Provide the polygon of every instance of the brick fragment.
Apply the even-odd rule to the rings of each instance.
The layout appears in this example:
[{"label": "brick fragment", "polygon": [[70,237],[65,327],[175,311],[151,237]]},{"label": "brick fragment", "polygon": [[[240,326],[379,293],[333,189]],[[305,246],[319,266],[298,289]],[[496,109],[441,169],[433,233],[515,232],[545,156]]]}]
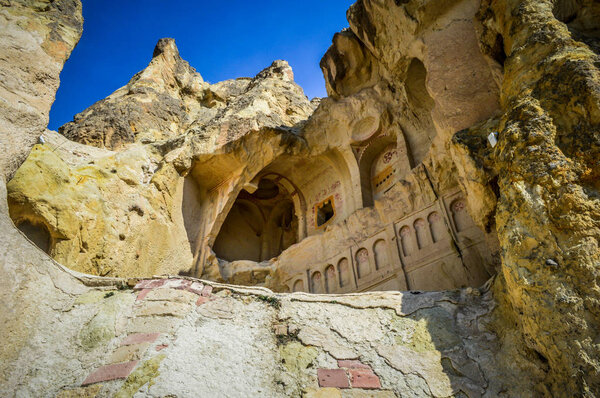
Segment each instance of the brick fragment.
[{"label": "brick fragment", "polygon": [[142,289],[138,294],[136,298],[136,301],[139,301],[144,300],[148,293],[152,291],[152,289]]},{"label": "brick fragment", "polygon": [[160,333],[136,333],[128,335],[121,343],[120,346],[128,345],[137,344],[146,342],[151,343],[155,341],[160,335]]},{"label": "brick fragment", "polygon": [[204,286],[202,283],[194,281],[188,286],[184,289],[195,294],[200,295],[201,295],[203,288],[204,290]]},{"label": "brick fragment", "polygon": [[160,351],[168,347],[168,344],[160,344],[155,347],[156,351]]},{"label": "brick fragment", "polygon": [[209,285],[205,285],[201,293],[202,296],[205,297],[209,297],[212,292],[213,288],[213,287]]},{"label": "brick fragment", "polygon": [[134,290],[151,289],[155,288],[160,287],[165,283],[166,279],[147,279],[139,281],[134,287]]},{"label": "brick fragment", "polygon": [[370,369],[349,369],[351,384],[353,388],[374,389],[380,389],[381,385],[379,377]]},{"label": "brick fragment", "polygon": [[188,280],[180,279],[167,279],[163,285],[162,286],[162,287],[175,289],[179,289],[183,290],[190,286],[192,282]]},{"label": "brick fragment", "polygon": [[203,304],[209,301],[209,298],[201,296],[199,296],[197,301],[196,304],[198,306]]},{"label": "brick fragment", "polygon": [[345,369],[318,369],[317,372],[319,386],[322,387],[349,388],[349,381]]},{"label": "brick fragment", "polygon": [[355,369],[369,369],[370,371],[371,367],[369,365],[365,364],[358,360],[338,360],[338,365],[340,368]]},{"label": "brick fragment", "polygon": [[126,378],[137,365],[138,361],[131,361],[127,362],[121,363],[104,366],[91,373],[84,381],[81,386],[84,386],[100,382]]}]

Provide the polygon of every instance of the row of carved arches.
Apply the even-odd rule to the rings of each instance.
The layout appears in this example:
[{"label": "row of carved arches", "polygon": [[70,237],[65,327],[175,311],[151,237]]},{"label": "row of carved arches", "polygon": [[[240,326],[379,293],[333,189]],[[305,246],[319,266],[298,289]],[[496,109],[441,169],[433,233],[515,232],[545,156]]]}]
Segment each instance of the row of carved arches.
[{"label": "row of carved arches", "polygon": [[359,249],[356,253],[355,258],[357,266],[357,277],[360,279],[364,278],[374,271],[377,271],[389,265],[389,255],[387,242],[383,239],[377,239],[373,245],[372,250],[374,257],[374,270],[370,260],[368,250],[364,247]]},{"label": "row of carved arches", "polygon": [[[391,265],[388,249],[388,245],[385,239],[378,239],[372,245],[373,261],[371,260],[368,249],[364,247],[359,248],[354,255],[356,269],[354,270],[352,265],[347,257],[343,257],[335,264],[327,264],[324,268],[309,272],[309,291],[316,294],[332,293],[340,291],[344,291],[351,286],[355,287],[354,274],[358,280],[358,284],[369,275]],[[293,285],[293,291],[305,291],[304,281],[298,278]]]},{"label": "row of carved arches", "polygon": [[[327,265],[323,271],[319,270],[315,271],[310,274],[310,291],[313,293],[330,293],[347,288],[349,286],[354,285],[352,268],[349,261],[345,256],[337,262],[337,266],[330,264]],[[302,280],[297,280],[294,286],[294,291],[304,291],[304,285]]]},{"label": "row of carved arches", "polygon": [[[408,225],[404,225],[399,229],[402,251],[404,256],[408,256],[430,245],[441,241],[450,238],[449,232],[445,224],[444,219],[437,211],[432,211],[426,218],[417,218],[412,224],[412,228]],[[452,202],[450,206],[455,230],[458,233],[470,227],[473,223],[466,210],[464,200],[460,198]]]}]

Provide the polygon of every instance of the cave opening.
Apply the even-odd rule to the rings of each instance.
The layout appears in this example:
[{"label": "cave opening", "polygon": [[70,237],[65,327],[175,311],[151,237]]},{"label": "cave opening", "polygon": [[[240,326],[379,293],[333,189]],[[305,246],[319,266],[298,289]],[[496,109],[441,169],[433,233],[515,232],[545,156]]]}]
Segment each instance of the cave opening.
[{"label": "cave opening", "polygon": [[48,254],[50,253],[51,245],[51,236],[47,228],[42,224],[36,224],[32,223],[28,220],[25,220],[17,225],[17,228],[30,240],[43,251]]},{"label": "cave opening", "polygon": [[259,180],[257,188],[251,193],[246,190],[241,191],[226,218],[213,245],[213,250],[218,258],[228,261],[247,260],[258,262],[265,261],[276,257],[291,245],[298,242],[299,224],[294,203],[292,196],[288,191],[276,178],[272,179],[263,177]]}]

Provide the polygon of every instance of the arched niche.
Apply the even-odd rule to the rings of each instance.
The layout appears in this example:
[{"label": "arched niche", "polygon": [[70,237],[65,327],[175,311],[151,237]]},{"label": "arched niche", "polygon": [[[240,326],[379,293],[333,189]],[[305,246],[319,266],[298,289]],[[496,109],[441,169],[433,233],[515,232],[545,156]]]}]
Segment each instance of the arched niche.
[{"label": "arched niche", "polygon": [[355,256],[356,260],[358,279],[363,278],[367,276],[370,272],[369,255],[367,249],[362,248],[357,251]]},{"label": "arched niche", "polygon": [[457,232],[461,232],[469,228],[473,223],[467,211],[466,206],[465,200],[461,198],[455,200],[451,203],[450,207],[452,214],[454,225]]},{"label": "arched niche", "polygon": [[406,72],[405,87],[410,117],[404,118],[401,123],[406,138],[407,146],[411,155],[411,163],[414,168],[421,163],[426,156],[433,140],[437,134],[431,115],[434,108],[435,103],[428,90],[427,81],[427,69],[421,60],[413,58]]},{"label": "arched niche", "polygon": [[413,234],[409,226],[403,226],[399,231],[401,242],[402,251],[405,257],[409,256],[417,250],[418,250]]},{"label": "arched niche", "polygon": [[402,161],[398,155],[396,137],[392,135],[386,135],[377,137],[368,143],[366,147],[361,154],[359,160],[359,166],[363,207],[368,207],[374,205],[374,200],[378,198],[388,189],[395,184],[397,177],[396,173],[399,161]]},{"label": "arched niche", "polygon": [[421,249],[427,246],[430,242],[428,234],[428,230],[426,222],[421,218],[415,220],[413,225],[414,227],[417,240],[418,248]]},{"label": "arched niche", "polygon": [[373,247],[373,251],[375,258],[375,266],[377,270],[387,267],[389,264],[389,258],[388,247],[387,242],[383,239],[379,239],[374,243]]},{"label": "arched niche", "polygon": [[326,269],[325,270],[325,282],[326,292],[329,293],[333,293],[336,289],[337,282],[336,279],[336,274],[335,269],[333,265],[328,265]]},{"label": "arched niche", "polygon": [[324,289],[323,278],[321,272],[317,271],[315,271],[311,276],[312,293],[318,294],[322,294],[325,293]]},{"label": "arched niche", "polygon": [[[291,193],[299,223],[299,239],[319,233],[325,229],[325,225],[335,223],[356,209],[354,197],[359,195],[358,189],[353,190],[352,176],[347,166],[347,155],[337,150],[331,150],[324,154],[313,157],[285,155],[279,158],[267,167],[262,174],[266,178],[275,179]],[[323,207],[325,217],[321,224],[317,223],[318,205],[328,205]],[[334,215],[329,218],[333,209]],[[349,148],[349,155],[353,156]],[[352,162],[356,161],[352,156]]]},{"label": "arched niche", "polygon": [[344,257],[344,258],[340,259],[338,263],[338,267],[339,283],[340,288],[345,288],[351,284],[352,278],[352,272],[349,263],[348,259]]},{"label": "arched niche", "polygon": [[213,250],[217,257],[228,261],[243,260],[249,260],[258,262],[268,260],[279,255],[285,249],[298,241],[299,223],[297,218],[293,199],[287,189],[276,179],[263,177],[259,179],[253,193],[242,190],[234,203],[221,228],[213,246]]},{"label": "arched niche", "polygon": [[390,144],[381,151],[374,161],[371,167],[371,186],[373,198],[374,200],[378,199],[396,183],[396,170],[398,158],[399,158],[397,149],[395,144]]},{"label": "arched niche", "polygon": [[43,251],[49,255],[52,243],[51,236],[48,230],[45,225],[41,224],[35,224],[27,220],[25,220],[17,224],[17,228],[30,240]]},{"label": "arched niche", "polygon": [[303,292],[304,290],[304,284],[303,280],[299,279],[294,282],[293,288],[293,292]]},{"label": "arched niche", "polygon": [[445,228],[443,219],[438,212],[431,212],[428,217],[429,228],[431,233],[432,239],[434,243],[438,242],[446,238],[448,234],[446,228]]},{"label": "arched niche", "polygon": [[262,255],[263,259],[269,259],[277,256],[292,244],[297,243],[298,231],[298,219],[294,213],[294,205],[292,201],[286,199],[275,205],[268,218],[265,228],[264,236],[262,242]]}]

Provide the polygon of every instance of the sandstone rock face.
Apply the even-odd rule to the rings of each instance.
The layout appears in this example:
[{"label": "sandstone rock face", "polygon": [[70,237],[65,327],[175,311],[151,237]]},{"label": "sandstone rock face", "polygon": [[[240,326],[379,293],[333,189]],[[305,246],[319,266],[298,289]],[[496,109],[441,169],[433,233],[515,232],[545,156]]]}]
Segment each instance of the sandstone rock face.
[{"label": "sandstone rock face", "polygon": [[456,141],[474,156],[470,167],[465,167],[465,177],[485,185],[485,178],[474,177],[484,169],[487,175],[497,176],[499,192],[495,215],[502,254],[503,294],[507,295],[506,310],[519,325],[528,349],[540,359],[547,378],[542,390],[545,395],[562,396],[578,390],[582,396],[594,396],[600,389],[598,338],[599,322],[598,267],[600,263],[599,237],[600,203],[598,195],[600,135],[600,59],[597,45],[599,20],[591,21],[600,11],[597,2],[542,1],[522,2],[483,2],[479,16],[482,40],[492,57],[495,41],[503,42],[504,73],[501,99],[503,114],[497,122],[498,145],[486,153],[487,163],[478,161],[481,151],[475,134],[460,133]]},{"label": "sandstone rock face", "polygon": [[[347,12],[351,28],[338,33],[321,64],[330,97],[310,102],[296,84],[288,64],[278,60],[253,78],[208,84],[179,56],[172,40],[160,40],[150,65],[123,88],[83,112],[60,130],[71,139],[43,129],[61,65],[80,35],[80,3],[4,2],[0,10],[12,39],[4,42],[3,74],[11,77],[0,84],[7,130],[1,159],[8,185],[0,178],[0,326],[0,395],[5,396],[305,396],[310,397],[595,396],[599,393],[597,268],[600,264],[599,147],[600,106],[597,2],[589,1],[381,1],[360,0]],[[263,287],[237,287],[188,277],[140,277],[154,274],[182,273],[297,292],[277,294]],[[132,277],[127,279],[85,275],[59,265],[31,242],[68,266],[92,274]],[[426,293],[418,290],[451,289],[465,285],[484,286]],[[30,69],[16,57],[33,56]],[[41,132],[45,143],[31,147]],[[354,293],[366,290],[397,290],[393,292]]]},{"label": "sandstone rock face", "polygon": [[20,0],[8,0],[0,2],[0,30],[2,34],[0,38],[0,76],[3,83],[0,87],[0,130],[0,147],[3,151],[0,155],[0,167],[4,179],[11,176],[27,156],[29,148],[36,142],[47,126],[49,111],[59,84],[59,74],[65,61],[78,41],[82,31],[81,3],[77,0],[41,1]]},{"label": "sandstone rock face", "polygon": [[[45,144],[34,147],[26,163],[19,169],[8,185],[11,216],[22,231],[46,236],[44,249],[58,261],[82,272],[99,275],[121,275],[126,276],[177,273],[188,269],[192,260],[191,251],[183,225],[181,206],[183,187],[173,166],[161,162],[161,156],[150,147],[138,145],[117,153],[76,144],[53,132],[44,133]],[[28,226],[29,230],[25,231],[23,226]]]},{"label": "sandstone rock face", "polygon": [[[497,271],[498,247],[492,220],[472,219],[467,210],[467,195],[462,191],[448,148],[452,133],[493,115],[499,108],[496,70],[478,50],[473,18],[477,9],[475,2],[464,2],[443,8],[420,8],[417,25],[411,19],[412,7],[358,2],[348,13],[352,28],[337,34],[321,64],[331,97],[318,102],[317,111],[294,82],[292,69],[283,61],[277,61],[252,79],[240,79],[209,85],[179,55],[172,39],[160,39],[149,66],[118,91],[84,111],[59,130],[66,138],[117,152],[98,161],[82,154],[69,172],[74,178],[52,178],[62,195],[39,195],[39,181],[76,153],[73,144],[34,153],[8,188],[12,218],[24,230],[44,229],[50,255],[77,270],[104,275],[123,276],[186,273],[239,284],[261,284],[279,291],[342,292],[396,289],[448,289],[464,286],[479,286]],[[113,174],[106,173],[116,161]],[[376,33],[363,27],[376,26]],[[393,19],[385,10],[394,9]],[[476,75],[478,84],[469,82]]]},{"label": "sandstone rock face", "polygon": [[[183,178],[197,158],[210,157],[226,144],[243,138],[246,133],[270,130],[253,140],[265,140],[260,145],[285,147],[276,143],[284,136],[294,137],[294,133],[285,129],[306,118],[313,108],[294,82],[291,68],[283,61],[276,61],[253,79],[235,80],[209,85],[179,56],[173,40],[163,39],[158,42],[151,64],[126,86],[79,115],[61,130],[68,137],[100,148],[78,144],[48,130],[44,135],[45,144],[35,146],[26,163],[8,184],[11,218],[33,240],[36,235],[45,242],[45,250],[57,260],[79,271],[98,275],[132,276],[191,272],[194,256],[192,235],[202,214],[196,214],[201,204],[196,182]],[[247,159],[237,160],[224,155],[211,165],[196,167],[214,180],[227,173],[235,163],[243,165]],[[254,155],[260,155],[269,161],[264,151]],[[219,170],[219,164],[224,164],[229,168]],[[201,183],[209,182],[200,176]]]}]

